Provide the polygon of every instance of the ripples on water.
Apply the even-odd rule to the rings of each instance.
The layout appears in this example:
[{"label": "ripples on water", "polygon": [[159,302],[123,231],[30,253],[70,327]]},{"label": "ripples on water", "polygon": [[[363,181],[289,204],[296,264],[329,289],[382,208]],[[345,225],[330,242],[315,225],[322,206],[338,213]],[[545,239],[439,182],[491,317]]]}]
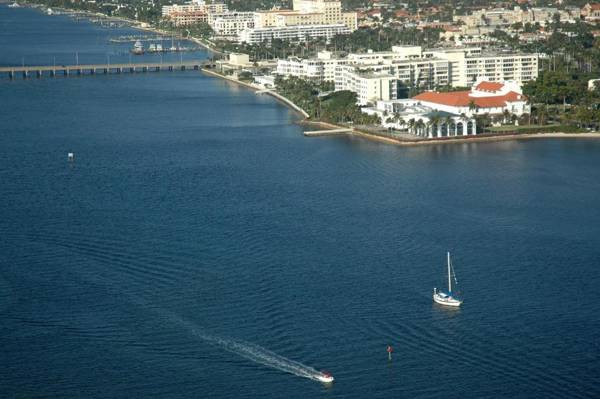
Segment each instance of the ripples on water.
[{"label": "ripples on water", "polygon": [[[273,100],[195,73],[0,82],[0,97],[9,111],[0,135],[0,236],[0,337],[3,344],[0,396],[105,397],[448,397],[598,397],[598,306],[593,295],[599,284],[599,212],[596,206],[599,183],[598,142],[581,140],[488,143],[415,148],[399,148],[346,138],[305,139],[290,112]],[[336,383],[329,388],[225,350],[218,339],[235,342],[334,373]],[[431,303],[432,288],[444,284],[445,250],[452,250],[465,307],[450,312]],[[6,64],[17,54],[22,43],[11,47],[4,42]],[[393,362],[387,362],[386,345],[395,346]],[[72,31],[67,31],[59,42],[68,49]],[[65,161],[68,150],[76,152],[75,164]],[[107,34],[79,24],[94,37]],[[98,41],[96,56],[103,56],[105,41]]]}]

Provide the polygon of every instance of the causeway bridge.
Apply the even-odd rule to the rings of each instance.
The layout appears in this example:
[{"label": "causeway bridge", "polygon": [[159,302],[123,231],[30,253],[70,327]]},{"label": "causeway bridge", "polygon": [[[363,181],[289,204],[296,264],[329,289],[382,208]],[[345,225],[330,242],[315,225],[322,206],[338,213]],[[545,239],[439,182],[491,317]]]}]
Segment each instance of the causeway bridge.
[{"label": "causeway bridge", "polygon": [[112,74],[131,73],[138,73],[168,71],[200,70],[204,65],[209,63],[205,61],[183,61],[179,62],[142,63],[104,64],[76,65],[51,65],[29,66],[14,66],[0,67],[0,75],[7,75],[11,80],[21,75],[23,78],[49,76],[53,77],[59,75],[65,76],[78,75]]}]

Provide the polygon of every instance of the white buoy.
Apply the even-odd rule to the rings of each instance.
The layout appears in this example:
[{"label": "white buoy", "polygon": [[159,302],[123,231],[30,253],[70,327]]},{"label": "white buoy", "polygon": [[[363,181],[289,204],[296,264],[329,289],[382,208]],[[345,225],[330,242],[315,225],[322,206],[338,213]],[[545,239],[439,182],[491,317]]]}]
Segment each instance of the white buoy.
[{"label": "white buoy", "polygon": [[69,161],[73,161],[74,159],[74,153],[70,152],[68,154],[68,159]]}]

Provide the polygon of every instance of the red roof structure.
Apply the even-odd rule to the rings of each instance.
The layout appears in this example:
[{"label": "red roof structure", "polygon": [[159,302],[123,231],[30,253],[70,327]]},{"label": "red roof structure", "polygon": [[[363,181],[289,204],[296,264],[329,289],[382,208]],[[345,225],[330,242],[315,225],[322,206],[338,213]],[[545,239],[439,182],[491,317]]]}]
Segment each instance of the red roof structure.
[{"label": "red roof structure", "polygon": [[[525,97],[518,93],[511,91],[503,95],[499,95],[486,97],[479,97],[471,96],[471,91],[441,92],[428,91],[413,97],[413,99],[427,102],[456,107],[463,107],[468,106],[472,102],[480,108],[494,108],[506,106],[506,102],[524,101]],[[485,82],[489,84],[494,82]]]},{"label": "red roof structure", "polygon": [[500,90],[505,85],[502,83],[497,82],[481,81],[476,87],[477,90],[481,91],[492,92],[496,92]]}]

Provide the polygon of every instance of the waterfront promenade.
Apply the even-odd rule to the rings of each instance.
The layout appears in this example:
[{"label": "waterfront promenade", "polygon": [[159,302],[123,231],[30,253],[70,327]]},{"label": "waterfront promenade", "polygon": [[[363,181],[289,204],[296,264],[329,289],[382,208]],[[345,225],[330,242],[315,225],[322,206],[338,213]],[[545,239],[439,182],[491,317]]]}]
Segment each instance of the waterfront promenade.
[{"label": "waterfront promenade", "polygon": [[51,76],[62,75],[66,76],[75,75],[92,75],[97,74],[149,72],[171,71],[200,70],[206,61],[180,61],[178,62],[142,63],[128,63],[76,65],[49,65],[27,66],[16,66],[0,67],[0,75],[4,75],[11,79],[21,76],[25,78],[33,76],[41,77],[45,75]]}]

